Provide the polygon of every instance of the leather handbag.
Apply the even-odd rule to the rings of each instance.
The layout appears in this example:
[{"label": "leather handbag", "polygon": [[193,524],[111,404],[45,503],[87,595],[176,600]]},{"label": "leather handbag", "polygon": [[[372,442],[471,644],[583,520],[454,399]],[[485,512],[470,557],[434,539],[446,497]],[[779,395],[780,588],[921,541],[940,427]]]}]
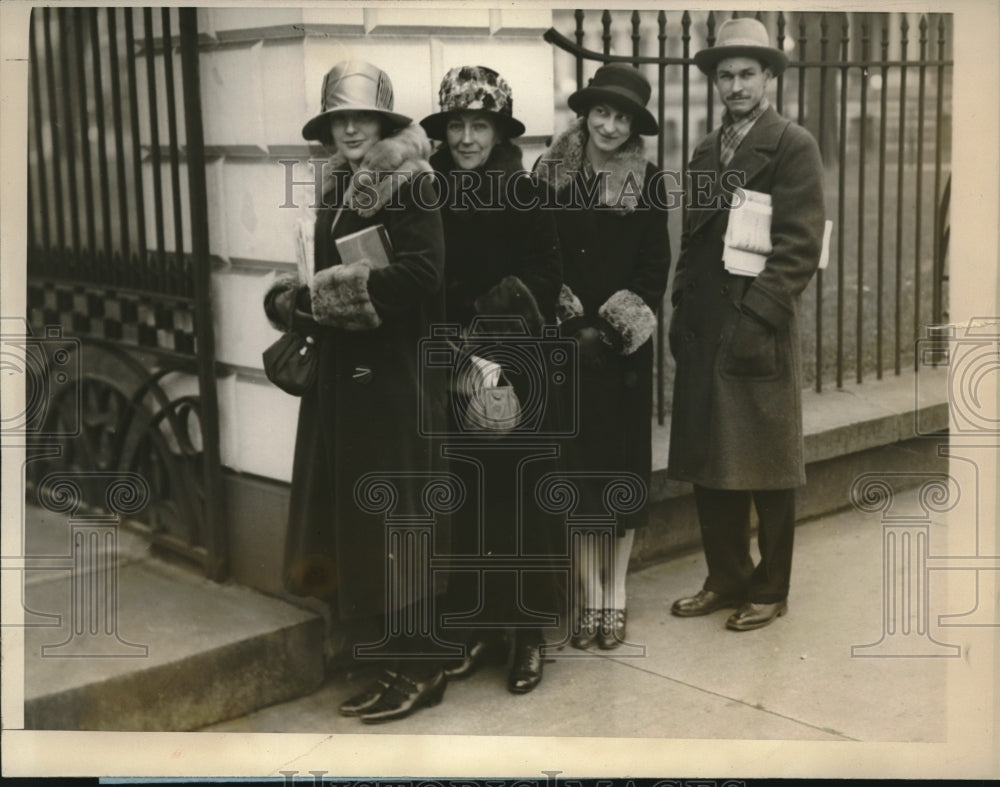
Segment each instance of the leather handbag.
[{"label": "leather handbag", "polygon": [[285,392],[295,396],[301,396],[313,386],[317,373],[318,359],[315,341],[312,336],[303,336],[293,331],[285,332],[270,346],[263,353],[263,363],[265,374],[270,381]]}]

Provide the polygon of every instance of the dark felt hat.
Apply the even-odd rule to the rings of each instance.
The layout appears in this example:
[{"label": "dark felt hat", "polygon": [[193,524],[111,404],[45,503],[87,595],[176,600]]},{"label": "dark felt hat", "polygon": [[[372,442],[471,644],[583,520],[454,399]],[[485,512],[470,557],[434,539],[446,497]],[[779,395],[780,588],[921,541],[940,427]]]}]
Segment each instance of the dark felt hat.
[{"label": "dark felt hat", "polygon": [[568,100],[568,106],[579,115],[586,115],[595,104],[607,103],[633,116],[633,131],[646,135],[655,135],[658,131],[658,125],[654,117],[646,108],[651,95],[651,86],[639,70],[624,63],[612,63],[599,68],[586,87],[571,94]]},{"label": "dark felt hat", "polygon": [[720,60],[735,57],[746,57],[758,60],[770,69],[775,76],[783,72],[788,64],[787,56],[781,50],[771,46],[767,30],[760,21],[749,17],[742,17],[725,21],[720,27],[714,46],[698,51],[694,56],[695,63],[704,74],[711,75]]}]

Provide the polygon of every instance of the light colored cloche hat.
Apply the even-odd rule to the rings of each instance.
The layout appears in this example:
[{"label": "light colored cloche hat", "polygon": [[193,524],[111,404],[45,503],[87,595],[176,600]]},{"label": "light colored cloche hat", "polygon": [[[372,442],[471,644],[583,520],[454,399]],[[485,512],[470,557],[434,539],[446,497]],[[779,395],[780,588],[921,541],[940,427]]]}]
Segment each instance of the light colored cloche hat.
[{"label": "light colored cloche hat", "polygon": [[306,123],[302,130],[303,137],[308,140],[326,141],[328,119],[339,112],[350,111],[363,111],[377,113],[394,127],[407,126],[413,121],[410,117],[392,111],[394,104],[393,90],[391,81],[386,73],[370,63],[362,61],[342,61],[329,70],[324,78],[321,97],[321,112]]},{"label": "light colored cloche hat", "polygon": [[571,94],[567,100],[569,107],[579,115],[586,115],[595,104],[608,103],[631,115],[633,119],[633,130],[644,135],[655,135],[658,131],[658,125],[656,120],[646,107],[651,95],[651,86],[639,70],[627,64],[621,63],[611,63],[600,67],[586,87]]},{"label": "light colored cloche hat", "polygon": [[714,46],[696,52],[694,56],[695,63],[704,74],[711,75],[720,60],[732,57],[748,57],[758,60],[770,68],[775,76],[784,71],[788,63],[788,58],[781,50],[771,46],[767,30],[759,20],[748,17],[726,20],[719,29]]},{"label": "light colored cloche hat", "polygon": [[430,138],[446,141],[447,120],[455,113],[462,111],[484,111],[490,113],[501,131],[509,139],[522,135],[525,131],[524,124],[512,116],[512,92],[510,86],[495,70],[482,66],[462,66],[450,69],[442,80],[439,91],[440,111],[432,114],[419,121]]}]

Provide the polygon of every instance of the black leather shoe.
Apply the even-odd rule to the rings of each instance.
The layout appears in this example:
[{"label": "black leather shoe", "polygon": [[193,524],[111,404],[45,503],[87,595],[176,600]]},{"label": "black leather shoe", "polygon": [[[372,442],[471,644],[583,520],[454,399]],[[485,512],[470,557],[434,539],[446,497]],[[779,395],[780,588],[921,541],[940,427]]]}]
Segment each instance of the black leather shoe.
[{"label": "black leather shoe", "polygon": [[342,703],[339,707],[340,714],[346,716],[358,716],[375,705],[394,679],[394,675],[385,670],[380,676],[361,692]]},{"label": "black leather shoe", "polygon": [[743,631],[757,629],[769,624],[776,618],[787,613],[787,601],[783,600],[775,603],[761,603],[747,602],[728,618],[726,625],[731,630]]},{"label": "black leather shoe", "polygon": [[466,653],[462,660],[443,670],[448,680],[465,678],[471,675],[481,667],[486,659],[490,646],[485,640],[476,640],[466,645]]},{"label": "black leather shoe", "polygon": [[394,673],[387,670],[386,672],[393,677],[393,681],[370,708],[360,715],[361,721],[369,725],[406,717],[422,707],[430,707],[438,704],[443,697],[447,680],[442,669],[426,679],[420,679],[401,673]]},{"label": "black leather shoe", "polygon": [[603,609],[599,632],[597,638],[598,647],[602,649],[615,649],[625,641],[626,619],[626,609]]},{"label": "black leather shoe", "polygon": [[513,664],[508,677],[508,690],[515,694],[524,694],[533,690],[542,681],[543,663],[539,644],[516,643],[515,647]]},{"label": "black leather shoe", "polygon": [[587,650],[594,643],[596,639],[601,618],[601,610],[587,608],[583,610],[581,616],[577,625],[577,629],[571,639],[571,645],[575,648]]},{"label": "black leather shoe", "polygon": [[671,610],[672,614],[683,617],[689,617],[707,615],[719,609],[729,607],[737,607],[741,601],[734,596],[719,594],[713,591],[703,589],[693,596],[679,599],[673,603]]}]

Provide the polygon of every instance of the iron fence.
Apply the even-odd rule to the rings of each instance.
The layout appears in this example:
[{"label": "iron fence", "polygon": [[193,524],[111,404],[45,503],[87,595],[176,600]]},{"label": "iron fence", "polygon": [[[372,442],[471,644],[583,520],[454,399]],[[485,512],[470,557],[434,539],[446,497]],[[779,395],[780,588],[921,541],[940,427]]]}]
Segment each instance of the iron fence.
[{"label": "iron fence", "polygon": [[[829,269],[819,272],[804,295],[803,352],[814,361],[805,374],[818,392],[831,376],[839,389],[852,366],[856,383],[872,375],[880,380],[889,365],[898,376],[909,357],[919,369],[913,347],[923,324],[946,320],[947,200],[950,188],[951,14],[921,15],[916,22],[906,13],[823,13],[778,11],[755,14],[768,28],[772,41],[789,55],[789,67],[775,82],[773,99],[777,110],[811,130],[818,142],[827,168],[827,210],[835,225]],[[583,86],[587,75],[606,62],[627,62],[643,70],[653,86],[660,129],[656,147],[656,165],[678,169],[683,183],[692,146],[716,123],[714,85],[694,66],[693,52],[714,44],[717,27],[729,13],[596,12],[556,12],[555,20],[568,34],[550,28],[544,38],[571,57],[556,66],[557,95],[564,107],[567,93]],[[665,301],[660,311],[657,345],[657,413],[661,424],[668,408],[670,360],[664,350]],[[678,252],[682,211],[670,220],[675,259]],[[933,185],[925,182],[925,168],[933,161]],[[599,41],[598,49],[586,48],[586,40]],[[928,109],[928,90],[933,94],[933,115]],[[915,96],[907,76],[916,74]]]},{"label": "iron fence", "polygon": [[[83,471],[115,469],[148,473],[154,497],[145,514],[152,542],[199,562],[210,577],[222,578],[226,572],[214,342],[210,297],[210,268],[195,9],[34,8],[29,33],[29,174],[27,256],[29,322],[37,336],[53,325],[85,343],[85,361],[80,378],[52,388],[55,401],[68,385],[80,393],[83,429],[59,446],[59,458],[34,465],[33,474],[45,473],[53,464]],[[164,379],[173,372],[184,372],[198,379],[198,395],[167,395]],[[64,408],[53,406],[49,418],[66,417]],[[59,432],[43,425],[41,435]]]}]

